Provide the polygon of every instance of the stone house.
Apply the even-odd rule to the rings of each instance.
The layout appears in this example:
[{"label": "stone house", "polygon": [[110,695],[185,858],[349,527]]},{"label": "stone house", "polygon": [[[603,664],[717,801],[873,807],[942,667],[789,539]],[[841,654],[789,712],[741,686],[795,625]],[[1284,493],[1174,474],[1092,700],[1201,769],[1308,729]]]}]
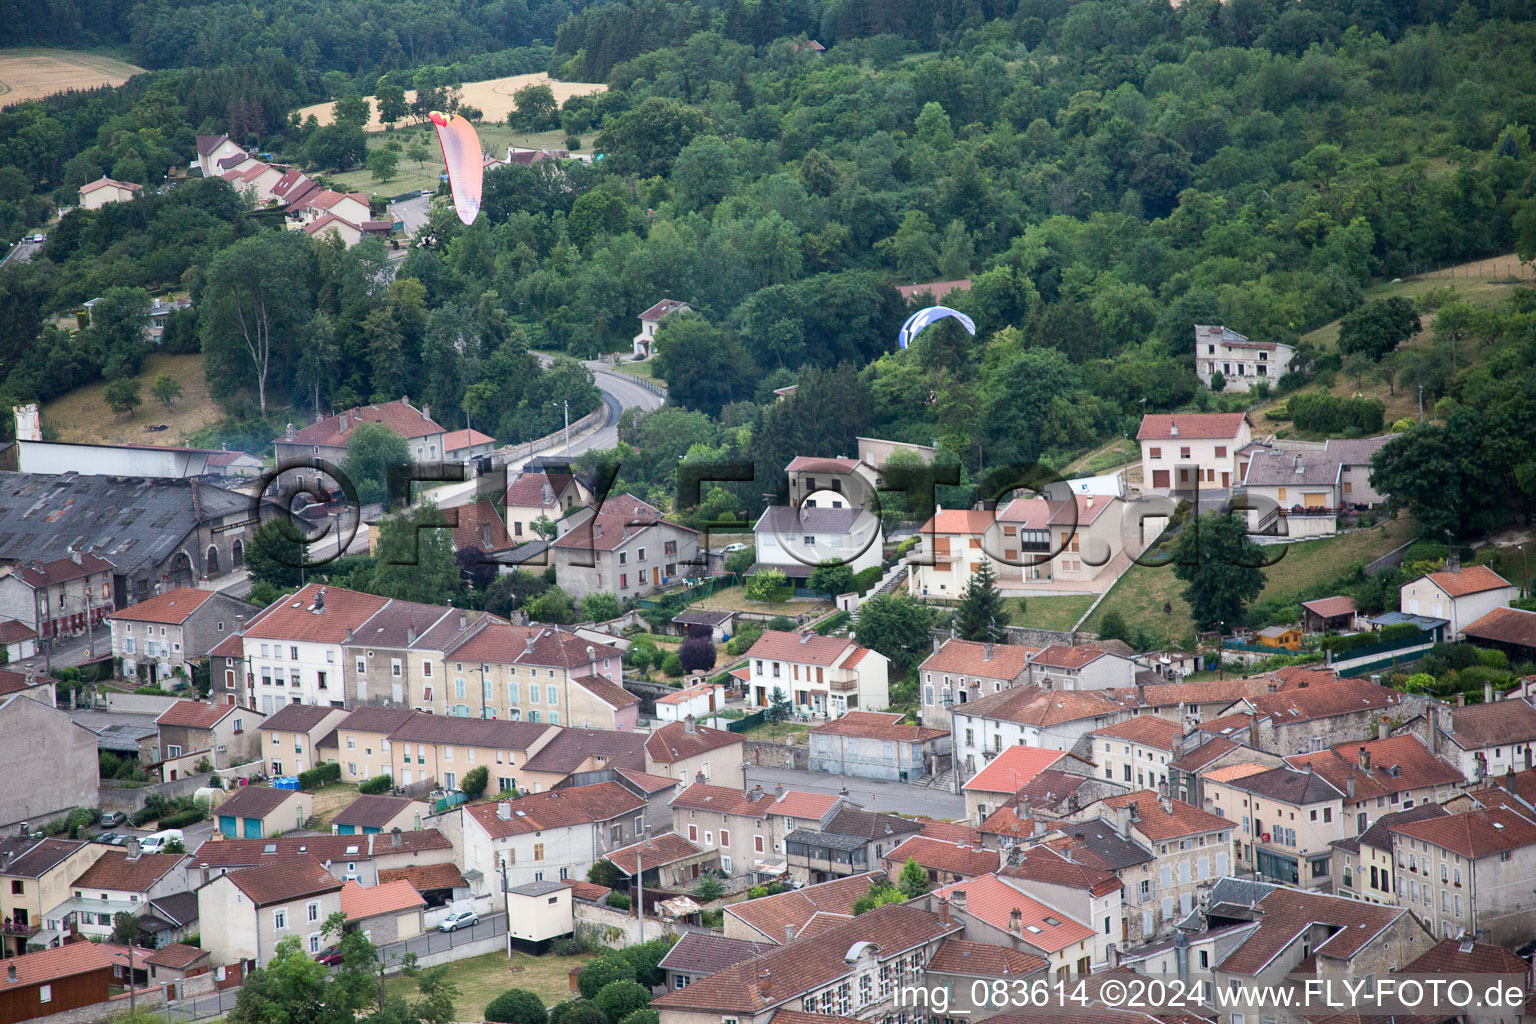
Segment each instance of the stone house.
[{"label": "stone house", "polygon": [[1202,384],[1211,389],[1214,375],[1220,374],[1224,380],[1223,391],[1247,392],[1260,382],[1274,387],[1288,372],[1296,350],[1291,346],[1275,342],[1252,341],[1227,327],[1216,325],[1194,325],[1195,341],[1194,350],[1197,374]]},{"label": "stone house", "polygon": [[72,719],[69,713],[43,703],[22,691],[0,696],[0,776],[6,783],[0,790],[0,828],[8,829],[18,822],[39,823],[77,807],[89,807],[97,805],[99,759],[96,735]]},{"label": "stone house", "polygon": [[1038,648],[1004,644],[982,643],[952,638],[942,641],[933,640],[933,652],[917,668],[921,685],[921,723],[931,728],[948,729],[952,727],[951,710],[971,701],[1028,683],[1028,659]]},{"label": "stone house", "polygon": [[263,756],[258,728],[266,716],[248,707],[189,700],[179,700],[156,718],[161,758],[169,762],[201,751],[216,770],[247,764]]},{"label": "stone house", "polygon": [[629,494],[608,497],[601,509],[581,510],[556,524],[561,533],[553,543],[557,581],[574,600],[593,593],[611,593],[623,599],[642,597],[686,577],[705,574],[699,558],[698,531],[665,520],[661,511]]},{"label": "stone house", "polygon": [[314,493],[328,493],[337,484],[320,462],[339,468],[346,458],[348,440],[352,431],[361,423],[378,423],[405,439],[411,459],[418,463],[437,463],[445,460],[445,428],[431,419],[429,405],[418,408],[410,404],[407,396],[397,400],[349,409],[298,429],[290,424],[284,435],[273,440],[277,466],[284,471],[272,492],[279,486],[311,488]]},{"label": "stone house", "polygon": [[110,614],[113,657],[122,659],[122,676],[132,678],[143,668],[152,686],[177,677],[187,680],[191,673],[190,662],[202,660],[206,653],[237,630],[244,616],[254,611],[248,603],[219,591],[190,588],[177,588]]},{"label": "stone house", "polygon": [[1536,938],[1536,897],[1529,882],[1536,872],[1536,826],[1526,809],[1502,804],[1459,813],[1390,825],[1399,904],[1410,908],[1440,939],[1469,937],[1513,949]]},{"label": "stone house", "polygon": [[852,711],[813,728],[808,736],[810,770],[845,776],[903,782],[915,781],[946,770],[951,760],[951,734],[949,730],[901,724],[904,714],[897,712]]}]

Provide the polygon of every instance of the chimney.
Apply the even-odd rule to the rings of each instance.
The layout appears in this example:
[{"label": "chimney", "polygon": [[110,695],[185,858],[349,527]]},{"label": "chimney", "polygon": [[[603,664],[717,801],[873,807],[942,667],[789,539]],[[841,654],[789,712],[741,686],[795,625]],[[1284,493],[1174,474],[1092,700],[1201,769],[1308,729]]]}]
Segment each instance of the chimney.
[{"label": "chimney", "polygon": [[315,600],[315,611],[323,611],[327,589],[322,586],[317,592]]},{"label": "chimney", "polygon": [[1010,909],[1008,929],[1011,932],[1018,933],[1022,931],[1022,911],[1018,908]]},{"label": "chimney", "polygon": [[1389,737],[1390,727],[1390,721],[1383,715],[1378,722],[1378,731],[1377,736],[1378,740],[1385,740]]},{"label": "chimney", "polygon": [[28,823],[24,821],[19,823],[19,838],[26,838],[28,833]]},{"label": "chimney", "polygon": [[[416,640],[416,633],[414,625],[408,625],[406,634],[407,642],[407,646],[413,646]],[[351,631],[349,628],[349,638]]]},{"label": "chimney", "polygon": [[776,800],[781,799],[785,792],[785,790],[782,782],[780,782],[776,785],[774,793]]},{"label": "chimney", "polygon": [[949,900],[940,900],[939,905],[939,912],[941,924],[948,927],[952,922]]},{"label": "chimney", "polygon": [[764,969],[758,980],[758,989],[760,997],[766,1001],[771,1000],[772,996],[771,972]]},{"label": "chimney", "polygon": [[811,637],[812,633],[808,630],[801,634],[799,642],[801,645],[808,643]]},{"label": "chimney", "polygon": [[7,965],[7,983],[15,983],[18,979],[17,969],[13,962]]},{"label": "chimney", "polygon": [[130,837],[126,843],[127,861],[135,861],[139,859],[142,853],[141,843],[136,837]]},{"label": "chimney", "polygon": [[794,940],[796,929],[794,923],[786,923],[784,931],[785,933],[784,944],[788,945]]},{"label": "chimney", "polygon": [[705,784],[707,780],[705,775],[702,771],[696,772],[695,783],[698,784]]},{"label": "chimney", "polygon": [[1119,805],[1115,809],[1115,831],[1122,838],[1129,838],[1129,831],[1131,819],[1131,805]]},{"label": "chimney", "polygon": [[964,889],[952,891],[949,900],[955,910],[962,912],[966,911],[966,893]]},{"label": "chimney", "polygon": [[1484,695],[1483,700],[1485,704],[1493,703],[1495,699],[1493,690],[1493,686],[1491,682],[1485,681],[1484,686]]},{"label": "chimney", "polygon": [[1040,818],[1036,818],[1032,820],[1032,837],[1038,837],[1044,835],[1047,830],[1046,822]]},{"label": "chimney", "polygon": [[0,858],[0,866],[8,868],[13,858],[14,854],[12,850],[6,849],[3,854],[3,858]]},{"label": "chimney", "polygon": [[501,820],[510,820],[512,815],[511,811],[510,802],[504,801],[498,803],[497,808],[497,817]]},{"label": "chimney", "polygon": [[990,661],[993,656],[994,648],[994,644],[989,641],[983,643],[983,661]]},{"label": "chimney", "polygon": [[81,565],[82,559],[81,553],[77,550],[70,550],[70,559],[77,565]]},{"label": "chimney", "polygon": [[285,440],[292,441],[295,439],[296,433],[294,425],[290,422],[287,422],[285,430]]},{"label": "chimney", "polygon": [[694,716],[690,714],[685,717],[684,722],[684,729],[685,733],[691,735],[696,734],[696,722]]},{"label": "chimney", "polygon": [[1350,799],[1354,799],[1355,793],[1355,781],[1352,775],[1346,779],[1346,796]]},{"label": "chimney", "polygon": [[1170,425],[1170,437],[1179,437],[1179,430],[1176,422]]},{"label": "chimney", "polygon": [[1465,706],[1465,694],[1462,692],[1458,692],[1456,698],[1456,706],[1460,708]]},{"label": "chimney", "polygon": [[525,649],[527,653],[532,653],[537,637],[534,635],[525,636]]},{"label": "chimney", "polygon": [[938,653],[941,646],[941,641],[936,637],[932,639],[932,645],[933,653]]},{"label": "chimney", "polygon": [[421,409],[421,413],[424,419],[430,419],[430,407],[429,403],[423,403]]},{"label": "chimney", "polygon": [[461,631],[467,628],[467,614],[462,611],[459,613],[458,627]]},{"label": "chimney", "polygon": [[[1371,768],[1371,754],[1367,747],[1363,745],[1358,748],[1358,760],[1359,766],[1362,771],[1369,772]],[[1308,765],[1309,770],[1311,765]]]},{"label": "chimney", "polygon": [[238,635],[242,635],[245,627],[246,617],[243,615],[237,615],[235,618],[235,633]]}]

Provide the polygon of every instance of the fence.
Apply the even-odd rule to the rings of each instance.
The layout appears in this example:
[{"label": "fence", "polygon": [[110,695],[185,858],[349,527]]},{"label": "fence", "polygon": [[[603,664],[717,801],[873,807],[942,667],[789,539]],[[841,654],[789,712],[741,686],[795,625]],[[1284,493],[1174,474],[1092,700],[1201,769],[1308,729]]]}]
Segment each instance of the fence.
[{"label": "fence", "polygon": [[469,928],[462,928],[451,932],[431,931],[412,938],[379,946],[379,955],[382,963],[395,965],[408,954],[413,954],[419,959],[436,954],[445,953],[457,947],[505,936],[507,929],[507,919],[504,911],[482,917],[479,923]]},{"label": "fence", "polygon": [[728,731],[736,733],[744,732],[754,727],[765,723],[769,720],[766,711],[760,711],[739,719],[726,721],[726,727]]},{"label": "fence", "polygon": [[1512,256],[1504,256],[1451,265],[1414,264],[1411,268],[1411,273],[1404,276],[1422,279],[1469,279],[1528,280],[1536,279],[1536,265],[1523,262]]},{"label": "fence", "polygon": [[637,599],[636,604],[638,608],[656,609],[676,603],[691,603],[708,597],[720,591],[737,586],[741,580],[734,574],[711,577],[699,583],[681,590],[668,592],[661,598],[647,598]]},{"label": "fence", "polygon": [[594,372],[609,375],[629,383],[632,383],[662,398],[666,398],[668,393],[666,386],[636,375],[626,374],[615,371],[604,370],[600,369]]},{"label": "fence", "polygon": [[168,1003],[166,1009],[167,1019],[174,1024],[226,1016],[234,1009],[239,995],[239,988],[218,991],[205,995]]}]

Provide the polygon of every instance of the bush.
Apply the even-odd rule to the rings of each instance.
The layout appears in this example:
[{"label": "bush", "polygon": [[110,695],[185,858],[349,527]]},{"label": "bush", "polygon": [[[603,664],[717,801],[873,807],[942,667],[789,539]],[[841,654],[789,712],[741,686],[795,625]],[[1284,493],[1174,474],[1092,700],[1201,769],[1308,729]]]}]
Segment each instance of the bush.
[{"label": "bush", "polygon": [[487,788],[489,780],[489,768],[484,765],[479,765],[465,773],[461,779],[459,788],[469,800],[474,800],[481,796]]},{"label": "bush", "polygon": [[392,775],[382,774],[365,780],[358,785],[359,793],[365,795],[375,795],[389,793],[393,787]]},{"label": "bush", "polygon": [[168,815],[159,819],[159,829],[181,828],[204,820],[209,817],[205,801],[202,806]]},{"label": "bush", "polygon": [[658,938],[626,947],[620,951],[621,955],[635,967],[637,982],[646,987],[650,988],[666,983],[665,972],[658,966],[676,942],[676,936],[664,935]]},{"label": "bush", "polygon": [[316,789],[328,783],[340,782],[341,770],[340,762],[330,762],[316,766],[312,769],[299,773],[297,777],[301,788],[305,790],[311,790]]},{"label": "bush", "polygon": [[726,644],[727,655],[735,657],[745,654],[756,642],[761,636],[764,630],[760,624],[750,623],[741,628]]},{"label": "bush", "polygon": [[1402,623],[1383,627],[1380,631],[1325,637],[1321,642],[1321,647],[1336,654],[1341,654],[1361,648],[1415,636],[1422,632],[1418,627],[1410,623]]},{"label": "bush", "polygon": [[555,940],[551,946],[551,951],[557,956],[567,957],[581,954],[585,951],[581,941],[573,937],[566,936]]},{"label": "bush", "polygon": [[619,1024],[659,1024],[659,1012],[647,1007],[636,1010],[623,1019]]},{"label": "bush", "polygon": [[850,612],[840,610],[826,618],[814,628],[819,635],[825,636],[845,626],[851,619]]},{"label": "bush", "polygon": [[1287,403],[1287,411],[1298,429],[1333,434],[1354,430],[1366,434],[1381,433],[1384,420],[1385,405],[1377,399],[1340,398],[1329,394],[1309,392],[1292,396]]},{"label": "bush", "polygon": [[878,583],[883,574],[883,570],[876,565],[854,574],[852,588],[862,596],[872,587]]},{"label": "bush", "polygon": [[677,656],[683,670],[689,672],[706,672],[714,667],[717,659],[717,651],[711,639],[690,637],[680,646]]},{"label": "bush", "polygon": [[502,1024],[546,1024],[548,1015],[542,999],[530,991],[514,988],[500,994],[485,1007],[483,1020]]},{"label": "bush", "polygon": [[724,894],[724,887],[720,880],[713,875],[705,875],[693,889],[693,895],[700,900],[709,901],[721,898]]},{"label": "bush", "polygon": [[587,879],[594,884],[610,888],[615,888],[624,883],[625,877],[610,860],[604,858],[596,861],[588,871]]},{"label": "bush", "polygon": [[582,968],[578,976],[578,988],[584,998],[593,1000],[605,986],[617,981],[635,981],[637,976],[634,966],[615,951],[610,951]]},{"label": "bush", "polygon": [[650,1002],[650,993],[647,988],[632,980],[619,980],[609,983],[600,990],[595,1000],[598,1009],[602,1011],[610,1024],[617,1024],[635,1011],[647,1008]]},{"label": "bush", "polygon": [[667,653],[661,663],[660,669],[663,674],[670,676],[681,676],[684,672],[684,667],[677,653]]},{"label": "bush", "polygon": [[609,906],[619,910],[627,912],[631,909],[632,903],[631,897],[624,893],[613,891],[607,894],[604,902]]}]

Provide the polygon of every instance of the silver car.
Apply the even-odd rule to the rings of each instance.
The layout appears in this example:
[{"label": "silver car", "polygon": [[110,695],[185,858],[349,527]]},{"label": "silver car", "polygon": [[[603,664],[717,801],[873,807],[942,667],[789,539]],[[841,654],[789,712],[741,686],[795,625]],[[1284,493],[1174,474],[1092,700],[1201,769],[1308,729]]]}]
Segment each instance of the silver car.
[{"label": "silver car", "polygon": [[443,932],[453,932],[462,927],[471,927],[479,923],[479,916],[474,910],[466,909],[452,912],[439,923],[439,930]]}]

